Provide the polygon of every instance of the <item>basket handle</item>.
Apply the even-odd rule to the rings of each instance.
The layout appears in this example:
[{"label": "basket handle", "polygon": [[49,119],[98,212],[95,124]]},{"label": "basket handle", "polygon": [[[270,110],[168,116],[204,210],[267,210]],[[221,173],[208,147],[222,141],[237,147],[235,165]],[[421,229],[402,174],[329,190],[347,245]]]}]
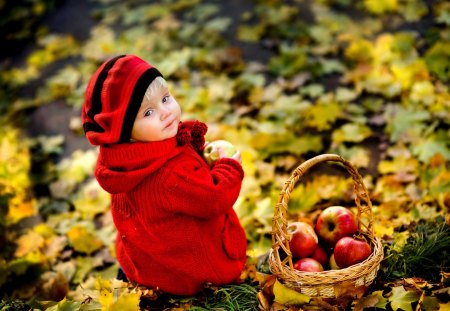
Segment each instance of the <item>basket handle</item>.
[{"label": "basket handle", "polygon": [[[275,258],[283,264],[289,263],[290,268],[293,269],[292,254],[289,245],[288,223],[287,219],[288,213],[288,204],[291,192],[299,179],[312,167],[322,162],[332,161],[341,163],[349,173],[351,175],[354,185],[355,202],[357,207],[357,219],[359,232],[373,237],[373,223],[372,206],[367,189],[364,184],[362,177],[354,166],[349,162],[338,155],[334,154],[323,154],[314,157],[302,163],[294,170],[289,179],[285,182],[277,203],[275,207],[275,213],[272,222],[272,247]],[[284,258],[280,258],[279,247],[288,255]]]}]

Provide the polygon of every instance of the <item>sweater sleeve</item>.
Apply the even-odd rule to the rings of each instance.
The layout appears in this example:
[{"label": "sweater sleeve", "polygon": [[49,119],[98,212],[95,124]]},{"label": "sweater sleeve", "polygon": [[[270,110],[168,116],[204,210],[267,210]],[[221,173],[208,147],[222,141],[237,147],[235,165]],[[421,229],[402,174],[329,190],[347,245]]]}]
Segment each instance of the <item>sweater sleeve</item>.
[{"label": "sweater sleeve", "polygon": [[243,170],[239,162],[232,159],[222,159],[217,162],[215,166],[211,169],[204,165],[198,165],[198,161],[184,161],[176,166],[165,180],[164,188],[168,204],[167,208],[176,213],[186,214],[192,216],[200,218],[211,218],[225,213],[232,208],[239,195],[244,174]]}]

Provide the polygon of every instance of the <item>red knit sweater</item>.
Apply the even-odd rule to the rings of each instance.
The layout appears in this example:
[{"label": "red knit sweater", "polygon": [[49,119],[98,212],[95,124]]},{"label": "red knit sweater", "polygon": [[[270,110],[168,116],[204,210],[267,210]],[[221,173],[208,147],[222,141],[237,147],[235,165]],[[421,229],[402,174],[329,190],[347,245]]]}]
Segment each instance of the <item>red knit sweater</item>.
[{"label": "red knit sweater", "polygon": [[197,121],[181,122],[178,137],[158,142],[146,143],[139,142],[101,146],[95,174],[101,186],[112,195],[112,215],[117,229],[116,252],[117,258],[128,278],[140,284],[153,287],[159,287],[162,291],[179,295],[190,295],[200,292],[207,282],[219,285],[229,283],[238,278],[246,261],[246,239],[245,234],[232,207],[238,197],[243,177],[242,167],[237,161],[228,158],[219,160],[211,170],[199,154],[204,143],[205,125]]}]

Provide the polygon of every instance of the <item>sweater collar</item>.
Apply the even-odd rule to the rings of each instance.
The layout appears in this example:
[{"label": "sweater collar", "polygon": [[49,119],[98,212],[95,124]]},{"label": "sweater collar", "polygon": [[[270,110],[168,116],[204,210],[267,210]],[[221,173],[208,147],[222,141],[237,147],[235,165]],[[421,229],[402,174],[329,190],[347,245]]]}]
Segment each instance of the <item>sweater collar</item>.
[{"label": "sweater collar", "polygon": [[138,142],[117,144],[106,146],[101,146],[95,172],[95,175],[102,188],[111,194],[127,192],[131,190],[145,178],[160,168],[164,163],[178,154],[181,150],[177,146],[177,142],[176,137],[158,142]]},{"label": "sweater collar", "polygon": [[102,156],[102,160],[106,165],[114,167],[130,166],[134,167],[140,163],[145,162],[148,160],[152,161],[156,158],[160,158],[174,150],[177,144],[177,139],[174,137],[166,140],[155,142],[135,142],[100,146],[100,153]]}]

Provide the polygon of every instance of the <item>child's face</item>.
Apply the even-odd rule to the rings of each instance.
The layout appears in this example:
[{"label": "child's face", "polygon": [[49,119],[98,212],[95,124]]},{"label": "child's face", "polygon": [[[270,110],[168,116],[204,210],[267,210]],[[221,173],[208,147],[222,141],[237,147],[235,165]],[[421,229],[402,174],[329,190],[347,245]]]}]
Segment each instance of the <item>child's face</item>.
[{"label": "child's face", "polygon": [[177,133],[181,115],[181,109],[175,98],[171,96],[167,87],[158,87],[151,98],[149,100],[145,96],[137,115],[133,127],[131,137],[133,140],[147,142],[156,141],[160,141],[174,137]]}]

